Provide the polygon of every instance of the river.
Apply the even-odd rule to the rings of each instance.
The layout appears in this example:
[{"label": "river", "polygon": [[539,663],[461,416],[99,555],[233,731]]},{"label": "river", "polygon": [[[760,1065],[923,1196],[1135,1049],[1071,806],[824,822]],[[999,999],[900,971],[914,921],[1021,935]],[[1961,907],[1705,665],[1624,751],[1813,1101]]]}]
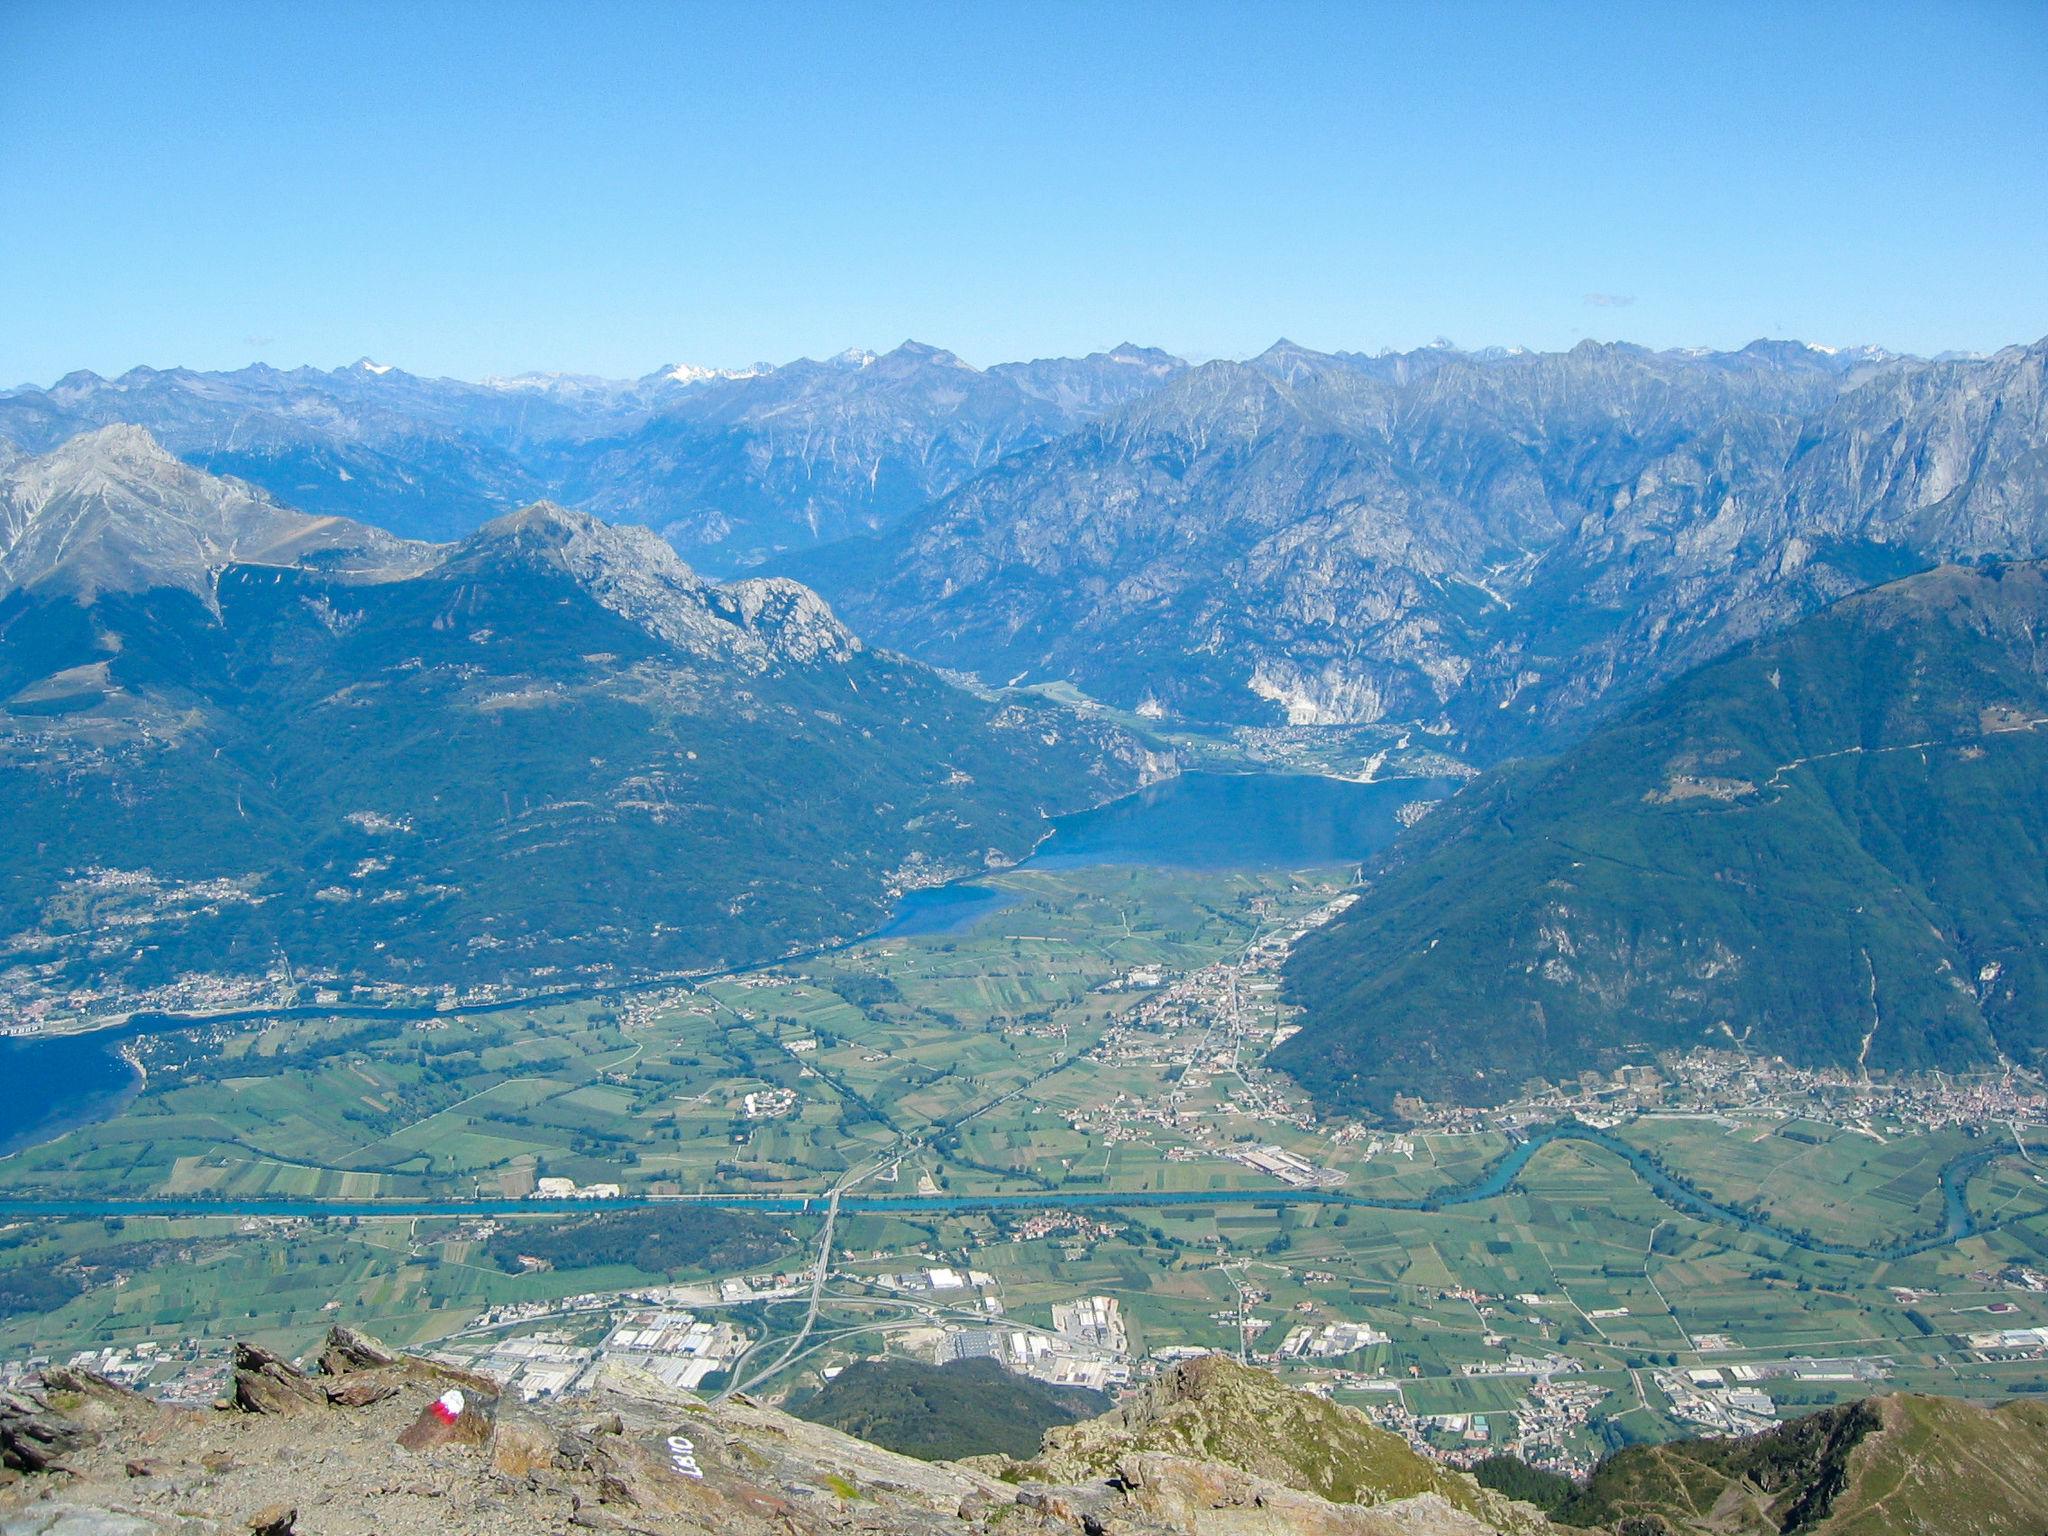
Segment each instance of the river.
[{"label": "river", "polygon": [[[1059,869],[1112,865],[1144,865],[1208,870],[1305,868],[1358,862],[1391,844],[1400,831],[1399,810],[1412,801],[1445,797],[1458,787],[1453,780],[1392,779],[1366,784],[1311,776],[1195,773],[1178,777],[1095,809],[1056,819],[1049,834],[1021,867]],[[139,1076],[118,1049],[136,1035],[193,1027],[199,1022],[243,1022],[288,1017],[345,1017],[410,1021],[444,1012],[430,1007],[329,1006],[246,1010],[199,1021],[164,1015],[140,1016],[121,1028],[80,1034],[0,1038],[0,1156],[118,1114],[140,1090]],[[908,893],[883,925],[863,939],[964,932],[1018,898],[997,886],[969,881]],[[612,986],[573,988],[543,994],[532,1001],[566,1002],[675,984],[675,977]],[[461,1007],[459,1013],[492,1012],[519,1005],[516,999]],[[786,963],[777,959],[739,970]],[[851,947],[841,943],[811,953]]]},{"label": "river", "polygon": [[[1286,1188],[1209,1191],[1033,1191],[971,1195],[844,1195],[839,1202],[842,1215],[858,1212],[901,1214],[978,1212],[1008,1209],[1122,1209],[1164,1206],[1255,1206],[1330,1205],[1365,1210],[1431,1212],[1493,1200],[1517,1186],[1534,1155],[1554,1141],[1580,1141],[1600,1148],[1624,1160],[1667,1204],[1702,1221],[1723,1224],[1807,1251],[1874,1262],[1891,1262],[1990,1231],[2002,1223],[1982,1223],[1968,1205],[1968,1183],[1991,1162],[2015,1149],[2002,1140],[1952,1157],[1938,1175],[1944,1194],[1944,1217],[1940,1229],[1898,1234],[1891,1242],[1865,1247],[1819,1238],[1709,1198],[1658,1164],[1650,1155],[1609,1132],[1570,1121],[1540,1128],[1515,1144],[1471,1182],[1424,1198],[1374,1198],[1341,1191]],[[625,1196],[550,1206],[508,1199],[367,1201],[286,1199],[130,1198],[45,1199],[0,1195],[0,1215],[89,1217],[212,1214],[216,1215],[323,1218],[366,1216],[466,1217],[551,1214],[692,1205],[780,1214],[817,1213],[825,1208],[825,1195]],[[2031,1146],[2028,1153],[2048,1153],[2048,1146]]]}]

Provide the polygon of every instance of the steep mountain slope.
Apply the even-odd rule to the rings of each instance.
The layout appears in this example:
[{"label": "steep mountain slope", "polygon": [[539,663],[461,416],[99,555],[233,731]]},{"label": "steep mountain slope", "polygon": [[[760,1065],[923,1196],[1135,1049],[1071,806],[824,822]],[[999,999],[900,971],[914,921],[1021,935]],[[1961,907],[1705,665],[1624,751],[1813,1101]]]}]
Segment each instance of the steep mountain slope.
[{"label": "steep mountain slope", "polygon": [[1070,422],[1088,421],[1152,393],[1189,367],[1184,361],[1160,349],[1143,347],[1127,342],[1105,351],[1080,358],[1056,358],[992,365],[986,372],[1015,386],[1024,396],[1050,403]]},{"label": "steep mountain slope", "polygon": [[[1043,814],[1087,804],[1136,780],[1126,744],[1051,711],[968,695],[914,664],[864,648],[812,593],[785,580],[703,583],[656,536],[543,504],[498,520],[461,543],[369,574],[324,555],[291,565],[247,562],[252,546],[277,555],[279,509],[173,463],[158,463],[151,493],[108,503],[94,541],[117,551],[164,549],[171,530],[221,514],[225,566],[138,591],[136,581],[65,587],[32,572],[0,599],[0,870],[0,976],[14,1000],[98,1013],[165,988],[164,1001],[241,996],[268,973],[407,986],[603,975],[756,959],[872,926],[895,888],[1022,855],[1041,832]],[[61,453],[28,473],[75,501],[95,477]],[[112,568],[72,546],[48,572]],[[302,518],[299,539],[332,530]]]},{"label": "steep mountain slope", "polygon": [[260,364],[227,374],[139,367],[111,380],[86,372],[70,374],[46,391],[21,389],[0,393],[0,436],[31,452],[43,452],[81,431],[118,422],[144,427],[172,452],[201,469],[245,479],[304,512],[352,517],[409,537],[445,538],[472,530],[491,517],[544,493],[546,483],[528,461],[546,444],[585,429],[586,409],[533,395],[415,376],[364,360],[345,368],[277,370]]},{"label": "steep mountain slope", "polygon": [[1892,1533],[1972,1532],[1990,1536],[2025,1536],[2048,1527],[2048,1407],[2023,1399],[1991,1409],[1952,1399],[1900,1394],[1828,1409],[1743,1440],[1698,1440],[1629,1448],[1607,1459],[1557,1517],[1568,1526],[1626,1530],[1648,1536],[1697,1532],[1726,1536],[1779,1536],[1783,1533],[1815,1533],[1819,1536],[1888,1536]]},{"label": "steep mountain slope", "polygon": [[1557,1080],[1663,1051],[1713,1044],[1875,1072],[2039,1060],[2048,1040],[2048,960],[2037,915],[2048,908],[2048,803],[2039,792],[2048,757],[2048,569],[2021,565],[1942,569],[1849,599],[1770,640],[1691,674],[1554,760],[1506,769],[1468,788],[1397,848],[1364,901],[1298,947],[1287,978],[1307,1026],[1273,1057],[1327,1103],[1388,1108],[1397,1093],[1488,1103],[1514,1095],[1532,1076]]},{"label": "steep mountain slope", "polygon": [[685,552],[713,555],[725,570],[748,566],[775,552],[882,527],[1014,451],[1050,441],[1077,424],[1158,386],[1182,366],[1161,352],[1125,347],[1088,357],[975,369],[950,352],[911,341],[886,354],[855,353],[819,364],[806,360],[753,377],[706,381],[624,436],[589,445],[563,480],[569,496],[604,513],[654,526]]},{"label": "steep mountain slope", "polygon": [[215,574],[228,564],[291,565],[317,560],[333,572],[398,575],[430,564],[431,552],[343,518],[312,518],[283,507],[247,485],[203,474],[177,461],[139,427],[115,426],[81,434],[45,457],[0,467],[0,593],[15,588],[62,593],[88,603],[101,593],[176,588],[211,602]]},{"label": "steep mountain slope", "polygon": [[1429,353],[1382,359],[1323,356],[1283,343],[1249,364],[1211,363],[1060,441],[1009,457],[886,535],[820,551],[787,567],[830,594],[865,631],[933,661],[994,677],[1061,677],[1126,708],[1149,697],[1186,716],[1233,722],[1418,722],[1495,755],[1570,733],[1584,716],[1874,580],[1963,554],[2048,554],[2048,412],[2041,387],[2048,342],[1978,361],[1921,364],[1763,342],[1733,354],[1664,353],[1587,343],[1564,355]]},{"label": "steep mountain slope", "polygon": [[[1478,670],[1475,733],[1512,739],[1515,717],[1568,722],[1596,704],[1610,706],[1857,589],[1950,559],[2039,558],[2048,552],[2048,341],[1981,359],[1892,366],[1858,372],[1816,412],[1761,420],[1733,418],[1699,440],[1653,461],[1532,569],[1516,602],[1526,619]],[[1489,723],[1481,704],[1504,701]]]}]

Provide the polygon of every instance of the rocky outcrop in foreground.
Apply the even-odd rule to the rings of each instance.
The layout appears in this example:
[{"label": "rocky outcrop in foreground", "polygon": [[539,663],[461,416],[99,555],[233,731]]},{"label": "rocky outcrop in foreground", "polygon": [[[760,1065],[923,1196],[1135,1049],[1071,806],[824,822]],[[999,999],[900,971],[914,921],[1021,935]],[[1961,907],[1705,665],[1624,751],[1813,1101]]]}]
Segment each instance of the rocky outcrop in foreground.
[{"label": "rocky outcrop in foreground", "polygon": [[2048,1527],[2048,1404],[2021,1399],[1992,1409],[1951,1398],[1895,1394],[1822,1411],[1755,1436],[1633,1447],[1608,1459],[1550,1517],[1423,1457],[1361,1415],[1215,1355],[1178,1366],[1100,1418],[1051,1430],[1034,1458],[921,1462],[739,1397],[711,1405],[634,1370],[606,1369],[591,1394],[535,1407],[500,1400],[490,1379],[391,1351],[359,1334],[337,1329],[308,1372],[258,1347],[239,1348],[230,1392],[210,1411],[168,1408],[79,1370],[50,1369],[36,1390],[0,1395],[0,1536],[569,1536],[602,1531],[657,1536],[995,1536],[1567,1536],[1572,1530],[1635,1536],[2037,1536]]},{"label": "rocky outcrop in foreground", "polygon": [[[1214,1354],[1178,1364],[1099,1418],[1050,1430],[1036,1458],[1001,1468],[1010,1479],[1081,1485],[1097,1479],[1118,1485],[1137,1501],[1183,1517],[1206,1497],[1212,1507],[1252,1503],[1274,1508],[1284,1503],[1308,1520],[1308,1504],[1374,1507],[1410,1523],[1390,1526],[1346,1525],[1329,1529],[1542,1531],[1549,1528],[1538,1512],[1479,1486],[1470,1476],[1433,1461],[1355,1410],[1282,1385],[1271,1375]],[[1324,1529],[1311,1524],[1270,1526],[1274,1530]],[[1280,1500],[1274,1490],[1292,1490],[1291,1500]]]},{"label": "rocky outcrop in foreground", "polygon": [[[499,1399],[490,1380],[389,1350],[359,1335],[337,1329],[310,1373],[253,1346],[238,1349],[232,1391],[211,1411],[168,1408],[83,1372],[51,1369],[39,1390],[0,1397],[0,1529],[7,1536],[428,1536],[587,1531],[732,1536],[804,1533],[1070,1533],[1103,1536],[1475,1536],[1497,1529],[1436,1491],[1362,1506],[1336,1503],[1264,1475],[1147,1447],[1143,1435],[1128,1437],[1122,1454],[1107,1445],[1115,1415],[1089,1444],[1099,1457],[1034,1464],[918,1462],[740,1398],[713,1406],[631,1370],[607,1370],[594,1394],[535,1408]],[[1231,1391],[1297,1397],[1256,1372],[1232,1371]]]}]

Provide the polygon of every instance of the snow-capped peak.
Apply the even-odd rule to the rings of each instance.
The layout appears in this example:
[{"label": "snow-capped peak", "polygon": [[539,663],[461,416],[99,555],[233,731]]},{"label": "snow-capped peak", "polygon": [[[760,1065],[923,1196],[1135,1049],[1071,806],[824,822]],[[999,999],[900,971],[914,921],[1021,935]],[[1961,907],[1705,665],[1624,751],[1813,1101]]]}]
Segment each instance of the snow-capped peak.
[{"label": "snow-capped peak", "polygon": [[366,356],[358,359],[353,365],[355,371],[381,376],[393,371],[393,365],[382,364],[374,361]]},{"label": "snow-capped peak", "polygon": [[655,382],[673,383],[685,387],[713,380],[739,380],[757,377],[773,370],[769,364],[759,363],[740,369],[720,369],[685,363],[663,365],[652,377]]}]

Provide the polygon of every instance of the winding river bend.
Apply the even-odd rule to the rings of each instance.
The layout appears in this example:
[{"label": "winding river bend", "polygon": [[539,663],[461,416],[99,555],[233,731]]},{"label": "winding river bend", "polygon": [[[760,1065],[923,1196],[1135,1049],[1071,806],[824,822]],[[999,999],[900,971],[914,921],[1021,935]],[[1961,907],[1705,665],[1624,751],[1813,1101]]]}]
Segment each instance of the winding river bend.
[{"label": "winding river bend", "polygon": [[[1611,1132],[1575,1122],[1559,1122],[1517,1142],[1474,1181],[1427,1198],[1376,1198],[1337,1191],[1283,1188],[1216,1191],[1042,1191],[945,1196],[840,1196],[840,1213],[959,1213],[1008,1209],[1089,1209],[1158,1207],[1325,1205],[1409,1213],[1441,1211],[1498,1198],[1517,1185],[1534,1155],[1554,1142],[1575,1141],[1599,1148],[1625,1161],[1666,1204],[1700,1220],[1722,1224],[1806,1251],[1873,1262],[1898,1261],[1994,1230],[2004,1222],[1983,1223],[1968,1206],[1968,1184],[1987,1165],[2021,1147],[2001,1142],[1959,1154],[1943,1166],[1944,1218],[1939,1230],[1903,1234],[1891,1244],[1864,1247],[1821,1239],[1708,1197]],[[34,1199],[0,1195],[0,1217],[190,1216],[379,1217],[565,1216],[601,1211],[699,1206],[777,1214],[822,1213],[827,1195],[625,1196],[552,1205],[525,1200],[419,1200],[351,1201],[173,1198]],[[2048,1146],[2029,1145],[2025,1152],[2048,1154]]]}]

